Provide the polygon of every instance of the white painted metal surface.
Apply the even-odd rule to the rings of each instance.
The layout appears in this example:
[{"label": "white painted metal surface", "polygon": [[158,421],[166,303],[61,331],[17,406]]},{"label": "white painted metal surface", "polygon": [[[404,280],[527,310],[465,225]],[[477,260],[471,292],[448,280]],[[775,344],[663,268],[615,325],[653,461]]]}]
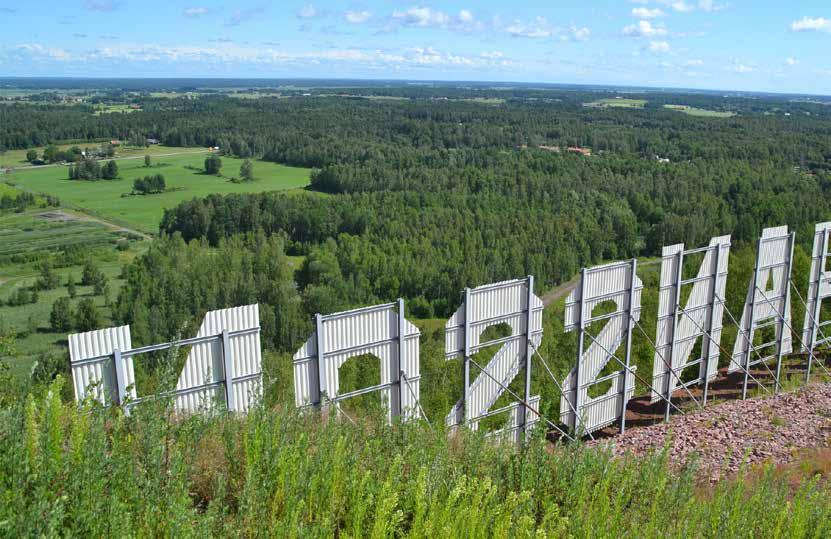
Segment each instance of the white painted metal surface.
[{"label": "white painted metal surface", "polygon": [[[224,383],[227,376],[223,359],[223,339],[215,339],[210,342],[192,345],[176,386],[175,410],[193,412],[212,407],[216,402],[226,402],[226,389]],[[261,378],[262,362],[259,331],[229,337],[233,398],[237,411],[246,412],[262,395]],[[259,329],[259,307],[254,304],[207,312],[196,337],[219,335],[224,331],[233,332]]]},{"label": "white painted metal surface", "polygon": [[[502,345],[486,365],[478,362],[488,374],[481,372],[464,390],[467,400],[463,397],[454,406],[446,418],[447,425],[452,427],[464,424],[476,431],[482,418],[487,417],[490,409],[512,381],[526,365],[529,355],[529,339],[532,349],[539,347],[542,337],[542,320],[543,302],[529,288],[529,282],[533,281],[529,278],[501,282],[470,289],[466,295],[467,299],[446,323],[445,342],[445,358],[466,357],[474,359],[477,352],[490,346]],[[523,405],[515,401],[501,413],[511,413],[507,426],[499,431],[519,433],[518,429],[528,430],[540,419],[533,410],[525,410]],[[504,323],[510,327],[510,334],[501,338],[483,340],[482,336],[486,329]],[[539,396],[525,395],[526,403],[539,402]],[[522,424],[522,413],[527,413],[526,424]]]},{"label": "white painted metal surface", "polygon": [[825,222],[816,225],[813,243],[812,258],[806,301],[806,311],[803,327],[801,351],[805,353],[814,351],[816,347],[828,342],[831,338],[828,330],[827,325],[823,325],[820,315],[822,301],[831,296],[831,275],[827,270],[828,251],[831,241],[831,222]]},{"label": "white painted metal surface", "polygon": [[[651,401],[655,402],[671,395],[674,390],[680,386],[679,379],[684,368],[699,364],[698,378],[688,381],[686,385],[699,384],[717,377],[720,339],[723,325],[724,299],[727,279],[730,235],[712,238],[707,248],[684,251],[684,244],[663,247],[656,332],[656,350],[654,356]],[[703,259],[696,275],[687,279],[683,279],[683,268],[688,256],[703,253]],[[682,291],[690,291],[686,304],[679,306],[675,303],[681,296],[679,285]],[[691,358],[694,347],[701,338],[701,353],[699,357]],[[670,373],[670,364],[674,374]]]},{"label": "white painted metal surface", "polygon": [[[577,363],[564,380],[560,408],[561,421],[576,431],[587,433],[603,428],[620,419],[626,402],[631,398],[634,390],[634,374],[621,366],[612,354],[622,361],[631,354],[631,324],[639,320],[641,308],[640,301],[643,282],[633,273],[634,262],[616,262],[583,270],[580,285],[567,297],[565,309],[565,331],[580,331]],[[610,381],[611,385],[605,393],[594,397],[589,397],[589,390],[592,386]],[[593,341],[584,330],[594,322],[605,323]],[[593,315],[594,308],[610,300],[615,308],[609,313]],[[622,368],[607,376],[597,378],[610,360]],[[624,354],[616,354],[617,349],[624,345]],[[574,409],[580,416],[580,421],[575,414]]]},{"label": "white painted metal surface", "polygon": [[[778,355],[792,353],[792,335],[788,328],[791,324],[790,289],[790,260],[792,253],[792,237],[788,232],[788,226],[765,228],[758,243],[757,266],[750,282],[740,324],[741,330],[736,339],[728,372],[735,372],[761,362],[766,362]],[[778,352],[760,357],[761,351],[770,347],[753,343],[754,336],[759,327],[775,325],[775,340]]]},{"label": "white painted metal surface", "polygon": [[[341,395],[339,383],[339,369],[350,358],[367,355],[375,356],[380,362],[381,379],[377,385],[367,389],[380,391],[386,407],[389,421],[400,415],[405,422],[419,417],[418,401],[420,393],[419,332],[417,327],[405,319],[399,319],[399,310],[403,308],[403,301],[357,309],[318,317],[318,327],[293,357],[294,363],[295,400],[298,407],[313,405],[325,405],[327,401],[336,401],[348,398],[350,394]],[[401,371],[406,378],[409,387],[399,380]],[[319,343],[322,348],[318,354]]]},{"label": "white painted metal surface", "polygon": [[[123,351],[131,349],[130,327],[126,325],[68,335],[70,362],[76,400],[80,402],[90,395],[95,399],[107,405],[119,402],[115,360],[112,354],[115,349]],[[127,393],[130,398],[136,398],[134,372],[132,360],[130,357],[121,359]]]}]

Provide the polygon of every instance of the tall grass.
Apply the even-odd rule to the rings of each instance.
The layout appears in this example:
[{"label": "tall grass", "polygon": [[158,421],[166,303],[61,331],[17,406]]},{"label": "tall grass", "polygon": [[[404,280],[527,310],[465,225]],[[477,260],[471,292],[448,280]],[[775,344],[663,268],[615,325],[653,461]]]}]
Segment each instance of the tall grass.
[{"label": "tall grass", "polygon": [[462,433],[454,438],[425,424],[387,427],[372,418],[354,425],[278,408],[255,410],[245,418],[226,415],[174,417],[169,403],[161,400],[137,407],[130,416],[90,403],[80,407],[62,402],[60,377],[49,389],[0,411],[0,531],[4,536],[67,535],[98,536],[314,536],[515,537],[710,536],[819,537],[831,535],[831,498],[828,486],[813,477],[795,486],[766,471],[750,482],[725,481],[709,489],[697,482],[694,467],[672,472],[664,455],[639,460],[613,459],[603,451],[575,446],[554,448],[544,439],[534,438],[521,450],[488,442],[476,434]]}]

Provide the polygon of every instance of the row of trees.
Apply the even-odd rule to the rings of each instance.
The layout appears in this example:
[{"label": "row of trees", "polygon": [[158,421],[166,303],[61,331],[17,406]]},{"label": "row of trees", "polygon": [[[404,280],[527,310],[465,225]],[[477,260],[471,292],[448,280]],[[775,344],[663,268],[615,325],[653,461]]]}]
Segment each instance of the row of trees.
[{"label": "row of trees", "polygon": [[158,193],[164,192],[166,188],[166,182],[164,176],[161,174],[157,174],[153,175],[150,175],[134,180],[133,189],[135,193],[145,194]]},{"label": "row of trees", "polygon": [[118,166],[114,160],[106,161],[103,167],[97,159],[90,157],[85,157],[69,167],[69,180],[97,180],[101,179],[112,180],[118,178]]}]

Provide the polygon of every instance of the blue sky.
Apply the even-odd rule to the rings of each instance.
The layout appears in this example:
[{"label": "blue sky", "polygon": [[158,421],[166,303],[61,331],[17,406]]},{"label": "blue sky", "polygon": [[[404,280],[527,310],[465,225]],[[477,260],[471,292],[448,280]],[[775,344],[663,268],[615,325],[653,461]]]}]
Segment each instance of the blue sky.
[{"label": "blue sky", "polygon": [[96,0],[31,2],[0,0],[0,76],[265,77],[396,78],[435,80],[482,80],[658,86],[831,94],[831,0],[786,2],[769,0],[655,0],[511,2],[486,0],[441,3],[304,1],[290,2],[267,1],[221,2],[216,1]]}]

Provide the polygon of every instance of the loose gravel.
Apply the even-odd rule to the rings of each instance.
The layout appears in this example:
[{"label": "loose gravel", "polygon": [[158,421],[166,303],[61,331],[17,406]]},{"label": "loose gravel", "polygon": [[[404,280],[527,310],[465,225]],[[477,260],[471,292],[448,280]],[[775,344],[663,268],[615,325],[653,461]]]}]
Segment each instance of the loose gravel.
[{"label": "loose gravel", "polygon": [[680,466],[695,456],[702,471],[708,474],[711,481],[733,475],[741,469],[742,464],[749,465],[771,462],[781,464],[791,462],[801,450],[828,447],[831,435],[831,384],[815,384],[790,393],[744,400],[728,401],[672,417],[669,423],[661,423],[629,430],[625,434],[592,442],[589,445],[607,444],[615,455],[631,454],[639,456],[662,450],[666,444],[670,462]]}]

